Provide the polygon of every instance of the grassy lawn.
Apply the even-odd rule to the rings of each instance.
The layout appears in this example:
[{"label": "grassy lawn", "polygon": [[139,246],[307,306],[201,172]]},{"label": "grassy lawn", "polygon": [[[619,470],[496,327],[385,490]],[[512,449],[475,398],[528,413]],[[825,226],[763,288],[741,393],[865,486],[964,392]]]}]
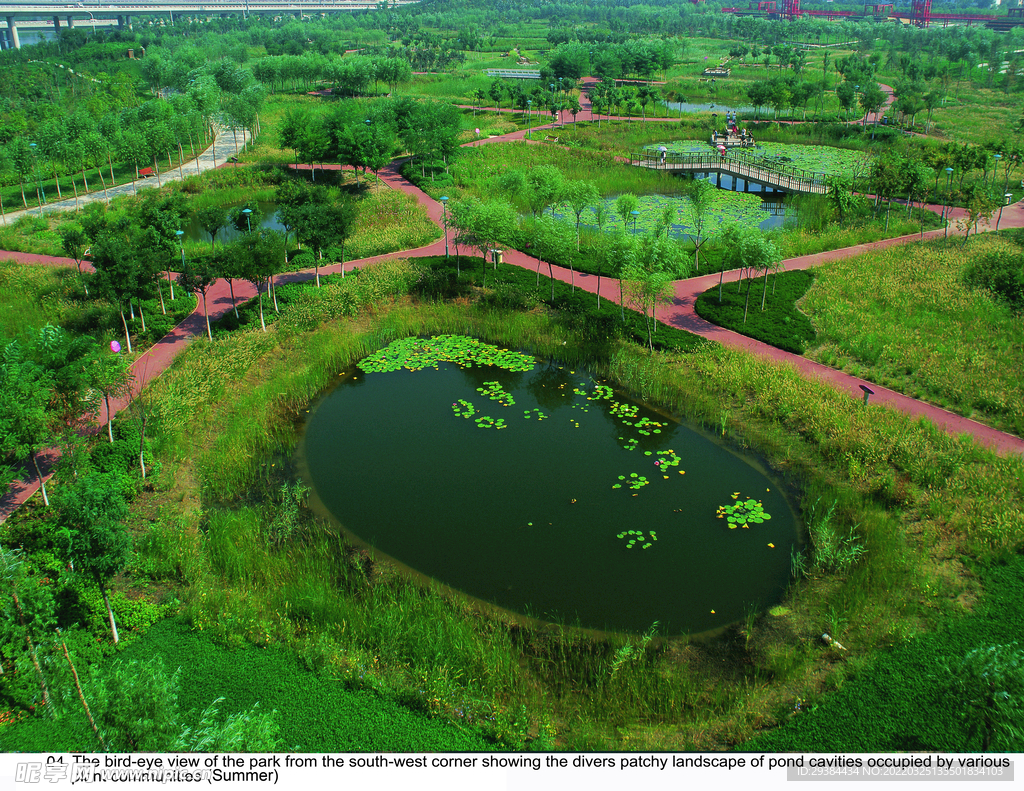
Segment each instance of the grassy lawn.
[{"label": "grassy lawn", "polygon": [[830,263],[818,269],[818,278],[801,305],[817,330],[819,346],[808,351],[809,357],[1018,435],[1024,434],[1024,383],[1019,373],[1024,369],[1024,324],[1004,306],[995,302],[985,290],[972,290],[961,281],[965,266],[982,255],[1002,252],[1019,254],[1020,248],[1005,237],[988,234],[972,238],[965,248],[960,240],[903,246]]}]

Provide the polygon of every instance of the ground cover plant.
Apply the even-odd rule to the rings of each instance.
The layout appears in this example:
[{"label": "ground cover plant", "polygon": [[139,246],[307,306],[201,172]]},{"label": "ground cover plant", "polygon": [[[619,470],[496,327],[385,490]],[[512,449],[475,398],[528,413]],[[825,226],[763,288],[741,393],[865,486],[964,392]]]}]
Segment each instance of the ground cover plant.
[{"label": "ground cover plant", "polygon": [[[796,270],[789,272],[762,275],[737,281],[723,286],[719,302],[719,289],[716,285],[699,296],[695,304],[697,314],[708,321],[793,353],[802,354],[805,348],[815,345],[816,335],[810,320],[796,305],[814,282],[814,271]],[[749,285],[754,305],[749,304],[746,292]],[[761,296],[765,296],[766,308],[761,308]]]},{"label": "ground cover plant", "polygon": [[1019,435],[1024,431],[1019,406],[1024,395],[1020,378],[1021,322],[1013,308],[987,289],[965,284],[966,271],[978,261],[989,256],[1016,258],[1021,253],[1017,234],[985,235],[964,241],[936,242],[900,247],[830,263],[818,270],[818,278],[801,305],[817,331],[819,345],[807,352],[814,359]]}]

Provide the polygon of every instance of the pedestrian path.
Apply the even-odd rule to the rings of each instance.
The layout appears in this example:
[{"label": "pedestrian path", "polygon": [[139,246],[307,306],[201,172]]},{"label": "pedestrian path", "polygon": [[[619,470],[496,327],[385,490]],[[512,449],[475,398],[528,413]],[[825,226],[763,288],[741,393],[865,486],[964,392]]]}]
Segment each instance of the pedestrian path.
[{"label": "pedestrian path", "polygon": [[[909,414],[923,416],[950,433],[965,433],[1000,453],[1024,453],[1024,440],[948,411],[768,345],[710,323],[695,315],[694,306],[697,296],[718,282],[718,273],[675,282],[672,302],[657,309],[655,318],[666,324],[781,363],[790,363],[807,376],[820,379],[860,399],[862,384],[874,391],[871,402],[890,406]],[[134,362],[132,369],[135,376],[134,394],[165,370],[188,344],[207,333],[201,298],[194,312]],[[886,247],[942,237],[947,232],[941,229],[785,260],[786,269],[802,269]],[[382,184],[413,196],[436,225],[443,226],[443,206],[400,175],[401,161],[394,161],[377,174]],[[344,269],[363,268],[385,260],[444,255],[446,242],[442,238],[422,247],[345,262]],[[0,523],[39,488],[34,476],[15,483],[0,501]],[[211,322],[216,322],[232,309],[230,291],[225,280],[214,284],[207,296]],[[554,277],[596,295],[599,280],[596,276],[551,265]],[[36,264],[75,266],[73,259],[0,251],[0,259]],[[1005,208],[999,221],[1002,228],[1024,227],[1024,205],[1018,203]],[[538,259],[517,250],[505,250],[504,262],[533,270],[539,265]],[[602,298],[618,303],[617,281],[604,275],[600,280]],[[465,145],[476,146],[501,141],[527,139],[528,129],[497,137],[473,141]],[[239,303],[257,295],[254,287],[245,282],[236,282],[234,290]],[[303,282],[314,278],[312,269],[279,276],[280,282]],[[735,282],[744,273],[737,269],[724,274],[724,282]],[[341,264],[319,268],[321,275],[341,273]],[[950,215],[954,223],[965,216],[963,209],[953,209]],[[978,227],[983,232],[994,228],[996,217]],[[125,398],[112,408],[114,416],[129,403]],[[338,170],[351,168],[327,164],[316,169]],[[534,132],[556,127],[553,123],[532,128]],[[109,419],[104,409],[100,416],[101,426]],[[220,166],[211,156],[207,168]],[[47,460],[51,464],[56,457],[51,450]],[[938,213],[941,206],[925,207]],[[300,165],[295,168],[302,171],[310,166]]]}]

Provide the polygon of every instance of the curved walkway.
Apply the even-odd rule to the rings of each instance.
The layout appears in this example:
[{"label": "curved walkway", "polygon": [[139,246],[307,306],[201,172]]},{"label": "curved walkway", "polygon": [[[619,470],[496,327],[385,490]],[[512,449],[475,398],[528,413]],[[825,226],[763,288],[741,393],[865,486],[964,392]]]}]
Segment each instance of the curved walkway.
[{"label": "curved walkway", "polygon": [[[966,433],[1000,453],[1014,452],[1024,454],[1024,440],[948,411],[768,345],[710,323],[697,316],[693,308],[697,296],[718,282],[719,273],[677,281],[671,305],[658,306],[656,317],[659,321],[735,348],[791,364],[810,377],[816,377],[860,399],[862,383],[874,390],[873,401],[929,419],[949,433]],[[167,368],[177,355],[195,338],[206,334],[206,326],[201,297],[195,311],[133,363],[133,395]],[[942,229],[785,260],[787,269],[801,269],[895,245],[944,236]],[[400,190],[414,197],[435,224],[442,226],[442,205],[402,177],[399,171],[402,163],[395,161],[378,173],[379,179],[390,188]],[[422,247],[345,262],[344,268],[363,267],[394,258],[444,255],[445,243],[443,238]],[[37,490],[40,484],[33,477],[15,483],[0,501],[0,523]],[[227,281],[219,280],[206,294],[211,322],[217,321],[233,308]],[[597,276],[552,266],[555,278],[595,294],[598,286]],[[0,257],[30,264],[75,266],[73,259],[0,251]],[[1002,227],[1024,227],[1024,205],[1017,203],[1002,210]],[[504,262],[533,270],[540,265],[538,259],[511,248],[505,252]],[[528,130],[520,130],[497,137],[471,141],[467,147],[526,138]],[[601,277],[602,297],[617,303],[616,279]],[[255,288],[246,282],[237,282],[234,291],[238,303],[257,295]],[[301,282],[313,279],[313,271],[307,270],[279,276],[278,282]],[[724,273],[725,282],[734,282],[742,277],[739,269]],[[319,268],[323,275],[341,272],[342,264]],[[130,399],[122,399],[111,412],[116,415]],[[964,216],[963,210],[954,209],[950,216],[956,221]],[[338,170],[351,168],[328,164],[323,169]],[[555,123],[538,126],[533,130],[552,129]],[[103,410],[100,415],[102,424],[110,418]],[[995,224],[991,221],[979,230],[990,230]],[[213,159],[206,169],[221,166]],[[301,171],[310,167],[301,165],[293,167]],[[928,206],[937,213],[942,207]]]}]

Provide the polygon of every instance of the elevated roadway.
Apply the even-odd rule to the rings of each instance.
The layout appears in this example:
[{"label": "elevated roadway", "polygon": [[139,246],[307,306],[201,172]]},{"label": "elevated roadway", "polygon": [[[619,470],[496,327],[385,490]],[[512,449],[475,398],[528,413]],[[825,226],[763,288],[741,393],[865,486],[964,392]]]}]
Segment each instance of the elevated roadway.
[{"label": "elevated roadway", "polygon": [[184,16],[209,18],[239,14],[245,16],[253,14],[293,15],[297,18],[334,13],[371,10],[415,3],[419,0],[385,0],[381,3],[370,0],[302,0],[298,2],[270,2],[266,0],[234,0],[206,2],[158,2],[150,3],[83,0],[69,3],[0,3],[0,47],[5,48],[21,48],[17,28],[45,28],[59,30],[62,26],[93,25],[101,22],[131,28],[133,17],[154,16],[165,18],[173,25],[176,18]]}]

